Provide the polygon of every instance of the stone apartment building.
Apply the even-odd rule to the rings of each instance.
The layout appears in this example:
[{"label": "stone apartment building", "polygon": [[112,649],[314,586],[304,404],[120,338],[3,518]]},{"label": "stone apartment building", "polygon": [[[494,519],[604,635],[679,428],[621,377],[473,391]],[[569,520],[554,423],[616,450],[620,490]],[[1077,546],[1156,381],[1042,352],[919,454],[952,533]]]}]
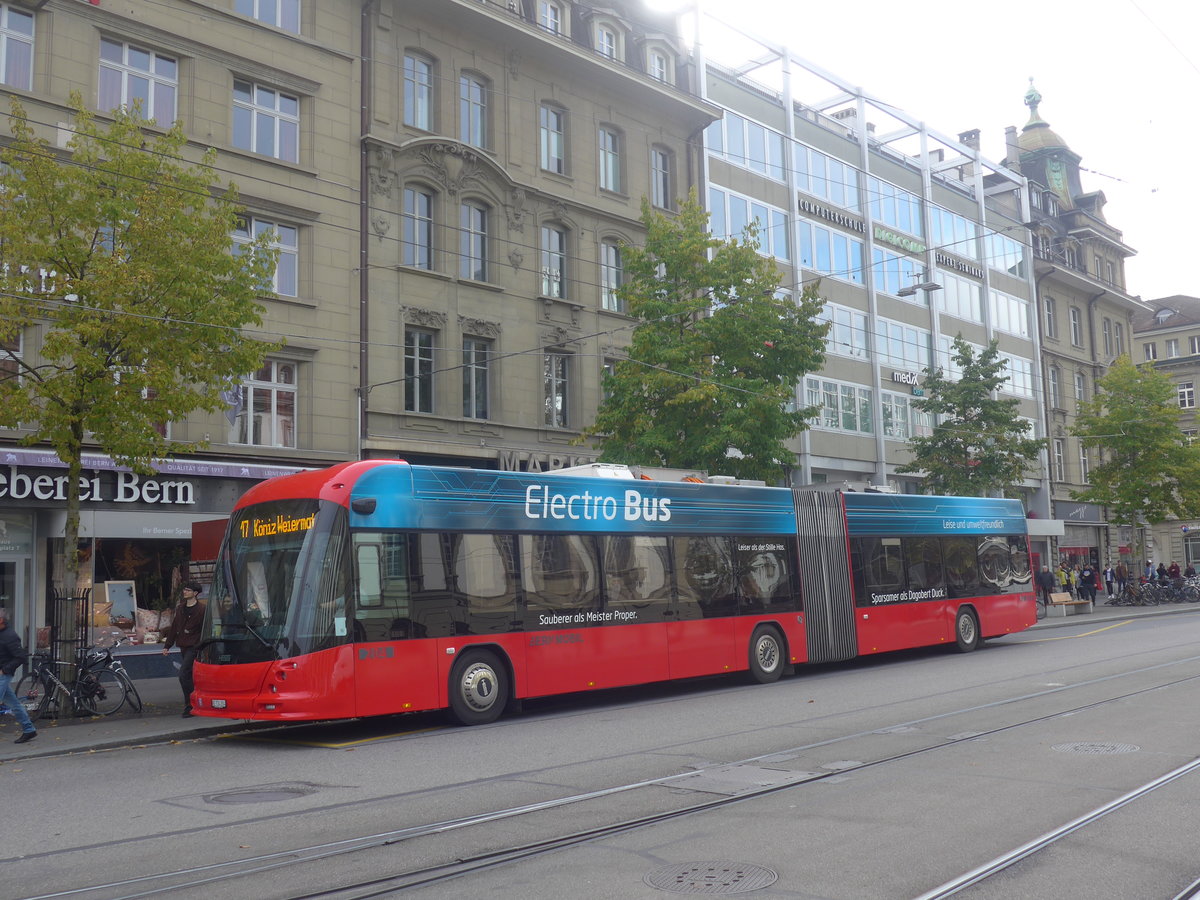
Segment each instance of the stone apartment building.
[{"label": "stone apartment building", "polygon": [[[1132,359],[1138,363],[1149,363],[1170,378],[1175,385],[1180,413],[1180,428],[1194,442],[1198,433],[1196,406],[1196,389],[1200,381],[1200,298],[1183,294],[1147,301],[1145,308],[1134,317]],[[1150,553],[1156,564],[1160,560],[1168,564],[1173,560],[1184,566],[1189,563],[1200,568],[1200,520],[1172,520],[1150,528]]]},{"label": "stone apartment building", "polygon": [[1109,525],[1104,505],[1074,501],[1072,494],[1085,486],[1091,461],[1081,441],[1071,434],[1080,404],[1094,396],[1097,381],[1118,356],[1130,353],[1134,318],[1143,306],[1125,287],[1125,261],[1136,252],[1122,242],[1121,233],[1105,220],[1103,192],[1083,189],[1079,157],[1039,114],[1041,95],[1031,86],[1025,97],[1031,116],[1019,133],[1009,129],[1009,163],[1028,178],[1033,250],[1032,264],[1041,339],[1041,366],[1045,388],[1041,396],[1048,428],[1050,486],[1053,518],[1064,523],[1064,533],[1057,541],[1053,560],[1104,566],[1108,561],[1132,563],[1135,544],[1131,530]]},{"label": "stone apartment building", "polygon": [[[215,180],[236,183],[248,213],[237,238],[269,230],[281,254],[261,329],[287,346],[230,393],[225,414],[197,415],[169,425],[173,438],[210,442],[197,456],[165,461],[152,488],[134,491],[127,474],[98,452],[86,462],[97,487],[83,507],[84,565],[79,585],[61,584],[63,502],[37,487],[61,472],[61,462],[46,449],[17,447],[22,432],[0,433],[0,603],[11,606],[17,627],[27,633],[53,616],[53,595],[87,592],[103,600],[108,583],[132,582],[139,607],[168,603],[172,572],[189,559],[193,523],[224,517],[245,487],[279,472],[370,456],[487,467],[548,468],[588,456],[571,443],[598,403],[603,369],[629,340],[629,323],[613,293],[622,278],[620,243],[638,241],[641,197],[667,210],[699,179],[699,133],[718,113],[699,98],[671,17],[655,16],[634,0],[597,7],[561,0],[407,2],[403,0],[179,0],[126,5],[99,0],[0,0],[0,89],[21,99],[38,131],[62,147],[72,90],[96,116],[139,98],[158,122],[181,121],[196,159],[207,146],[218,149]],[[6,353],[37,359],[40,330],[31,328]]]}]

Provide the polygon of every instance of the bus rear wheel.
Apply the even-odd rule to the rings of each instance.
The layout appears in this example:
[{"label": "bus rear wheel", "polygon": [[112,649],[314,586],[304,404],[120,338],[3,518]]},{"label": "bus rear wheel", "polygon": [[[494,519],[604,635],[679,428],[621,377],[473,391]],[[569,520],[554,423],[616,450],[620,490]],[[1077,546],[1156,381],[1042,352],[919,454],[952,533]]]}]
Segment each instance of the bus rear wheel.
[{"label": "bus rear wheel", "polygon": [[783,640],[776,628],[764,626],[755,630],[749,644],[749,670],[754,681],[761,684],[773,683],[781,677],[785,665]]},{"label": "bus rear wheel", "polygon": [[955,626],[955,631],[957,647],[960,652],[970,652],[976,649],[981,641],[979,624],[973,610],[962,608],[957,611]]},{"label": "bus rear wheel", "polygon": [[451,671],[449,686],[449,696],[452,715],[462,725],[486,724],[494,721],[503,713],[509,694],[507,672],[494,653],[484,650],[467,650],[457,661]]}]

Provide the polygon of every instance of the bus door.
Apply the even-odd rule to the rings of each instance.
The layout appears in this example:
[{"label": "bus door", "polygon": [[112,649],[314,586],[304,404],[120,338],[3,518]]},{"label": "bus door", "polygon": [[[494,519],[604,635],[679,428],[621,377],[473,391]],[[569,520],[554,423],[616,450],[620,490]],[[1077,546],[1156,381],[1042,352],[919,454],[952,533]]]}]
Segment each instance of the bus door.
[{"label": "bus door", "polygon": [[793,498],[796,511],[799,551],[799,573],[803,598],[808,662],[828,662],[849,659],[857,655],[854,597],[852,589],[847,528],[840,493],[793,490]]},{"label": "bus door", "polygon": [[408,566],[415,553],[410,554],[408,544],[427,536],[385,533],[357,533],[354,545],[357,593],[355,598],[351,638],[354,652],[356,715],[363,716],[436,708],[438,704],[438,666],[435,640],[422,640],[424,626],[414,621]]},{"label": "bus door", "polygon": [[727,537],[707,536],[680,537],[673,540],[677,595],[667,632],[670,677],[674,679],[721,673],[745,667],[745,648],[738,648],[736,631],[737,599],[737,578],[731,541]]}]

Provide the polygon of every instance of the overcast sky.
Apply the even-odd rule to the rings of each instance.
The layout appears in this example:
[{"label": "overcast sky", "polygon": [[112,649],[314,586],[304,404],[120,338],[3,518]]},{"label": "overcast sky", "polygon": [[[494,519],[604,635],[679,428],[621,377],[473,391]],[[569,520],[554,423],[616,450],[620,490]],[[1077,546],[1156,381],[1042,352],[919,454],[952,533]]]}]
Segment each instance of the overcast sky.
[{"label": "overcast sky", "polygon": [[[997,162],[1004,157],[1004,127],[1025,125],[1030,111],[1022,102],[1031,76],[1042,97],[1041,116],[1082,160],[1084,189],[1106,194],[1105,218],[1137,253],[1127,264],[1127,291],[1148,301],[1174,294],[1200,295],[1195,245],[1187,229],[1193,211],[1200,212],[1200,178],[1195,157],[1200,154],[1200,119],[1195,110],[1200,92],[1200,4],[1193,0],[1021,0],[989,5],[935,0],[906,4],[881,0],[846,2],[802,0],[704,0],[704,9],[789,47],[790,51],[895,106],[949,137],[975,127],[981,130],[983,156]],[[714,59],[746,58],[746,45],[707,28],[705,44]],[[824,99],[797,94],[797,101]]]}]

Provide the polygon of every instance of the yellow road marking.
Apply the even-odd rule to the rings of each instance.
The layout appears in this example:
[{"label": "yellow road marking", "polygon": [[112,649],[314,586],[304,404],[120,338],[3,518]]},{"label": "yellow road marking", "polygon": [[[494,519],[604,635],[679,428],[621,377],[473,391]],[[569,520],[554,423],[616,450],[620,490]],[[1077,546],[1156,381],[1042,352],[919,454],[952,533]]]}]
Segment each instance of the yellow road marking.
[{"label": "yellow road marking", "polygon": [[329,749],[342,749],[391,739],[404,736],[437,731],[443,729],[433,727],[386,734],[375,737],[343,742],[308,741],[299,739],[274,738],[264,735],[236,734],[220,735],[219,738],[226,739],[310,747]]},{"label": "yellow road marking", "polygon": [[1033,639],[1028,642],[1044,642],[1071,639],[1094,635],[1114,628],[1123,626],[1131,623],[1135,620],[1125,620],[1125,621],[1114,623],[1110,625],[1087,632],[1074,635],[1066,635],[1061,637],[1057,637],[1037,639]]}]

